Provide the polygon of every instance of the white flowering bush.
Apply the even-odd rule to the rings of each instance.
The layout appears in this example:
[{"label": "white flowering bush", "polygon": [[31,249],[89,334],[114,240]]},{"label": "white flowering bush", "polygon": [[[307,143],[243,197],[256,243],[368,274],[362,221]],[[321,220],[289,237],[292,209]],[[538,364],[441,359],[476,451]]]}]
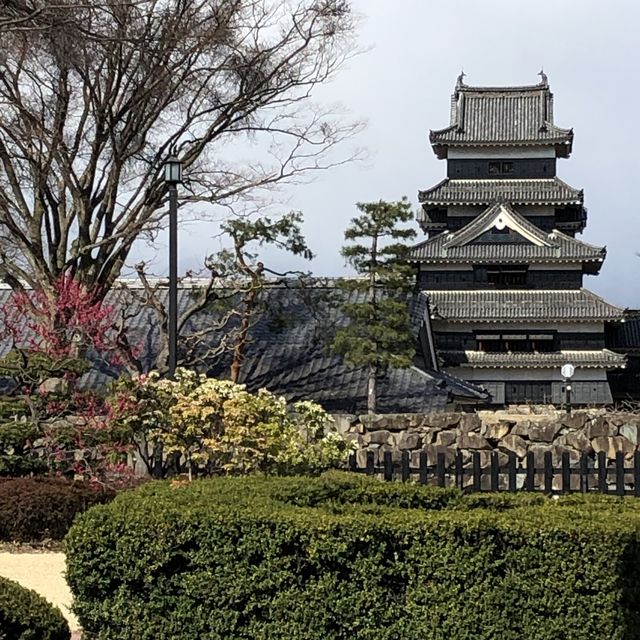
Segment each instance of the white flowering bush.
[{"label": "white flowering bush", "polygon": [[329,430],[333,418],[320,406],[308,400],[287,405],[286,400],[263,389],[256,393],[249,393],[244,386],[229,381],[212,379],[185,369],[178,369],[174,381],[160,378],[157,373],[118,381],[113,387],[109,402],[111,423],[130,434],[150,471],[162,476],[169,471],[168,461],[192,474],[243,474],[259,472],[283,475],[317,473],[343,463],[348,455],[349,446],[340,435]]}]

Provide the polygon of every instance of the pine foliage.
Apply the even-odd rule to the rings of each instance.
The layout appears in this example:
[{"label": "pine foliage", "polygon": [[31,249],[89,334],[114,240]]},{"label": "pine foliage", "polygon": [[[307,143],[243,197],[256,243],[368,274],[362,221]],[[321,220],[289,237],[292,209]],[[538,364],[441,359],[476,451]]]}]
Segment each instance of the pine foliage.
[{"label": "pine foliage", "polygon": [[361,277],[356,279],[342,279],[339,284],[347,300],[342,309],[349,323],[337,331],[333,344],[334,352],[340,354],[348,364],[358,367],[368,366],[370,382],[369,393],[370,398],[369,409],[373,410],[375,403],[375,379],[389,367],[401,368],[410,366],[415,352],[408,311],[407,300],[414,283],[414,270],[405,261],[409,247],[407,241],[416,236],[414,230],[400,226],[414,218],[408,199],[404,198],[397,202],[358,203],[357,207],[361,214],[353,219],[345,232],[345,239],[349,242],[340,253]]}]

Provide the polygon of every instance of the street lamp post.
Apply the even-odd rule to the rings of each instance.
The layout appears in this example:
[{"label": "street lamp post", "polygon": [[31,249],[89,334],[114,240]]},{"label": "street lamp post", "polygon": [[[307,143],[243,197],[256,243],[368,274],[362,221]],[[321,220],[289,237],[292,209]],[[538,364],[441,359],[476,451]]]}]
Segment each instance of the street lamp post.
[{"label": "street lamp post", "polygon": [[169,368],[168,375],[170,379],[174,379],[177,362],[177,339],[178,335],[177,319],[178,315],[177,302],[177,185],[182,182],[182,162],[174,156],[170,156],[166,161],[164,167],[164,177],[169,189],[169,315],[168,319],[169,349]]},{"label": "street lamp post", "polygon": [[561,367],[561,374],[563,377],[565,385],[565,409],[567,413],[571,413],[571,400],[572,382],[572,378],[575,372],[575,368],[573,364],[567,363]]}]

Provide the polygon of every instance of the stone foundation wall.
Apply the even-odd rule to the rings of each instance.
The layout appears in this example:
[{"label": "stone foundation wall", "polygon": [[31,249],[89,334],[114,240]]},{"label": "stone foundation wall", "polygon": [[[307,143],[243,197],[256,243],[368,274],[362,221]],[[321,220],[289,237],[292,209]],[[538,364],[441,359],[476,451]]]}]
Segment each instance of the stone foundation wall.
[{"label": "stone foundation wall", "polygon": [[623,452],[626,459],[632,458],[640,439],[640,415],[599,409],[579,411],[568,414],[550,407],[523,406],[500,411],[482,411],[474,413],[360,415],[334,415],[337,430],[355,443],[357,465],[363,468],[366,464],[367,451],[374,451],[376,464],[382,464],[384,453],[390,451],[395,462],[400,462],[403,450],[411,451],[411,466],[418,466],[421,451],[426,450],[428,465],[436,464],[437,453],[444,453],[447,465],[452,464],[457,449],[467,454],[465,461],[469,460],[471,451],[480,451],[482,467],[488,466],[492,450],[502,453],[500,464],[507,464],[508,452],[513,452],[521,462],[530,451],[535,455],[536,465],[542,464],[545,452],[551,452],[554,466],[560,466],[563,452],[569,452],[571,464],[577,466],[583,452],[595,458],[597,452],[604,451],[608,460],[614,460],[618,452]]}]

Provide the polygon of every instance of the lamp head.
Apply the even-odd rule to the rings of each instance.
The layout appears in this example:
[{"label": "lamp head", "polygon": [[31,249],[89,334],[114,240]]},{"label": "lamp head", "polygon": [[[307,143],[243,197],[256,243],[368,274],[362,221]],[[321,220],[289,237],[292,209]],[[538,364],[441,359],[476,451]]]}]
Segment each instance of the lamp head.
[{"label": "lamp head", "polygon": [[176,156],[172,155],[164,162],[164,178],[166,183],[172,185],[178,184],[182,182],[182,163]]}]

